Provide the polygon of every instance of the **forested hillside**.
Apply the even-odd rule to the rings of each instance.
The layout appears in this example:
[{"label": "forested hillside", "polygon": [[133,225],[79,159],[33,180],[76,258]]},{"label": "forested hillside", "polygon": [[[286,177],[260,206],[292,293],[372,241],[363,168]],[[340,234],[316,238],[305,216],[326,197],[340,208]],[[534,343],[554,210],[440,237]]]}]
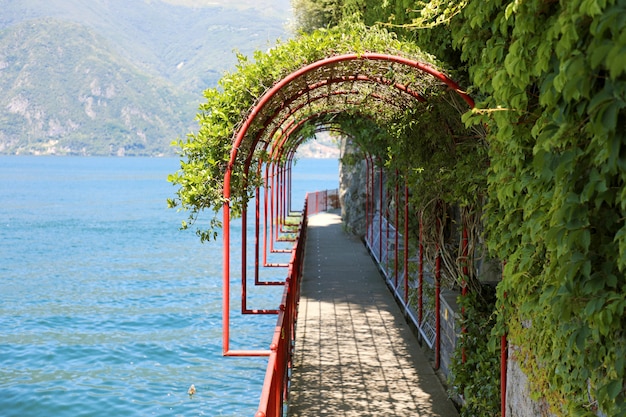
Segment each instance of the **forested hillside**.
[{"label": "forested hillside", "polygon": [[236,61],[235,50],[248,54],[257,49],[265,49],[278,38],[286,36],[285,27],[289,12],[288,1],[277,2],[273,8],[241,1],[223,6],[201,7],[201,2],[178,0],[161,1],[91,0],[23,0],[7,2],[0,12],[0,153],[11,154],[159,155],[174,154],[170,142],[195,128],[194,115],[204,89],[213,86],[226,70],[232,70]]}]

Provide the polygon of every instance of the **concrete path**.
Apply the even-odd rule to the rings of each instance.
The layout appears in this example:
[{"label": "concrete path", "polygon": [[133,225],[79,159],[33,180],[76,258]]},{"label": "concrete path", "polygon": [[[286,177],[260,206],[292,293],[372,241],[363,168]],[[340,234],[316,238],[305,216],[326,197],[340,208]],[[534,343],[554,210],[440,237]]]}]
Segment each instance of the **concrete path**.
[{"label": "concrete path", "polygon": [[289,401],[288,417],[339,416],[347,417],[380,416],[435,416],[451,417],[459,416],[423,353],[397,305],[363,244],[343,232],[340,217],[336,214],[324,213],[310,217],[296,336],[296,343]]}]

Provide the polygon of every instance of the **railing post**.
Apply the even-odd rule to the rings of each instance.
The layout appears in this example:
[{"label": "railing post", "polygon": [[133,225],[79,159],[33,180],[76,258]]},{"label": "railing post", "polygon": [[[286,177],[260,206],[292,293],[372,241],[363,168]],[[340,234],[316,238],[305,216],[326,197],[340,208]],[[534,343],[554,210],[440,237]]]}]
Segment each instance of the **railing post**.
[{"label": "railing post", "polygon": [[501,338],[501,368],[500,372],[501,382],[501,417],[506,417],[506,397],[507,381],[508,349],[507,334],[505,333]]},{"label": "railing post", "polygon": [[441,290],[440,284],[441,272],[441,250],[439,240],[440,227],[441,227],[439,219],[437,217],[437,237],[435,267],[435,329],[436,333],[435,338],[435,369],[440,369],[441,345],[441,319],[440,315],[441,311],[440,290]]},{"label": "railing post", "polygon": [[[501,337],[501,353],[500,357],[501,363],[500,375],[501,379],[501,417],[506,417],[506,402],[507,380],[508,358],[508,348],[507,333],[505,332]],[[502,273],[504,273],[504,267],[505,263],[503,263],[502,268]],[[502,295],[506,299],[507,295],[506,292]]]},{"label": "railing post", "polygon": [[419,226],[419,248],[418,259],[419,263],[418,268],[418,322],[420,326],[423,324],[423,291],[424,279],[423,258],[424,260],[423,251],[423,221],[422,216],[420,213]]},{"label": "railing post", "polygon": [[274,251],[274,243],[277,238],[278,232],[277,225],[278,221],[277,217],[278,203],[278,183],[277,178],[278,174],[277,163],[272,163],[272,173],[271,178],[272,184],[270,215],[270,252]]},{"label": "railing post", "polygon": [[397,290],[398,284],[399,250],[399,183],[398,185],[399,178],[398,171],[396,168],[395,175],[395,201],[396,199],[395,208],[395,243],[394,272],[394,288],[396,288]]},{"label": "railing post", "polygon": [[269,179],[269,165],[267,162],[265,165],[264,188],[264,210],[263,215],[264,219],[263,224],[263,265],[267,265],[267,255],[268,247],[267,249],[268,231],[267,233],[268,225],[268,209],[269,191],[270,186]]},{"label": "railing post", "polygon": [[409,263],[409,235],[408,237],[409,231],[408,223],[409,221],[409,197],[408,180],[405,176],[405,183],[404,192],[405,196],[404,201],[404,272],[404,299],[405,305],[408,305],[409,293],[409,273],[408,269]]},{"label": "railing post", "polygon": [[[464,298],[467,294],[467,278],[469,273],[468,260],[468,232],[467,227],[464,220],[463,222],[462,237],[461,245],[462,244],[461,250],[462,254],[462,263],[463,261],[462,270],[463,277],[462,280],[462,290],[461,294]],[[466,363],[466,350],[463,346],[461,354],[461,360],[463,364]],[[461,315],[463,322],[465,319],[465,307],[461,307]],[[467,334],[467,329],[465,325],[463,325],[462,330],[462,334]]]},{"label": "railing post", "polygon": [[365,241],[368,242],[368,247],[372,245],[370,237],[370,175],[370,160],[366,155],[365,160]]},{"label": "railing post", "polygon": [[241,309],[242,315],[247,309],[247,202],[242,209],[241,225],[241,286],[242,284],[241,293]]},{"label": "railing post", "polygon": [[[390,282],[389,277],[387,277],[390,264],[390,259],[389,246],[390,222],[391,216],[388,203],[386,200],[385,204],[386,208],[385,209],[385,245],[384,243],[385,251],[385,275]],[[388,198],[387,194],[385,198]]]},{"label": "railing post", "polygon": [[254,277],[256,286],[260,281],[260,275],[259,277],[260,269],[259,259],[260,233],[260,200],[261,194],[260,189],[257,185],[255,193],[255,234],[254,249],[255,263],[255,273]]},{"label": "railing post", "polygon": [[269,352],[269,358],[258,409],[254,417],[278,417],[283,415],[283,405],[288,395],[289,370],[293,353],[292,348],[295,335],[295,321],[297,314],[297,306],[300,288],[302,261],[304,254],[304,246],[306,242],[309,194],[307,194],[298,231],[298,236],[291,251],[291,255],[288,267],[288,273],[278,314],[277,324],[275,328]]},{"label": "railing post", "polygon": [[382,263],[382,229],[383,207],[383,169],[381,166],[379,169],[379,229],[378,233],[379,239],[379,254],[378,258]]}]

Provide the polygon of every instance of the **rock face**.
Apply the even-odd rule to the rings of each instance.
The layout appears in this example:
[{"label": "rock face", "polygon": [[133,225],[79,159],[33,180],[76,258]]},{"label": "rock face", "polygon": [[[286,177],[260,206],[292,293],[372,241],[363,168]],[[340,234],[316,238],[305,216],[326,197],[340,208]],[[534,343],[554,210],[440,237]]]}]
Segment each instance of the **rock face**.
[{"label": "rock face", "polygon": [[545,402],[532,400],[530,394],[528,384],[528,378],[521,369],[517,361],[511,358],[516,354],[515,348],[509,346],[509,358],[507,368],[506,412],[506,417],[556,417],[548,411],[548,406]]},{"label": "rock face", "polygon": [[364,236],[366,231],[365,226],[366,179],[366,163],[362,160],[354,164],[343,162],[354,158],[349,158],[350,155],[355,155],[357,148],[348,141],[350,140],[342,139],[341,146],[341,155],[339,173],[339,196],[341,207],[341,213],[344,226],[347,231],[360,237]]}]

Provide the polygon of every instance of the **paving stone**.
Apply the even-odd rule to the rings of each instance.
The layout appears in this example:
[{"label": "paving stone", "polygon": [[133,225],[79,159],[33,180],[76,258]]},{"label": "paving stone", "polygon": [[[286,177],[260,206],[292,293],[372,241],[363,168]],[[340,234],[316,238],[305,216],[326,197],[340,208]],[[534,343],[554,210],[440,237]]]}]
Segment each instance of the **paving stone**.
[{"label": "paving stone", "polygon": [[422,417],[454,417],[458,414],[405,321],[400,309],[387,288],[365,246],[357,239],[343,232],[339,215],[332,213],[323,213],[310,217],[296,333],[296,341],[288,406],[288,417],[334,416],[343,417],[383,416]]}]

